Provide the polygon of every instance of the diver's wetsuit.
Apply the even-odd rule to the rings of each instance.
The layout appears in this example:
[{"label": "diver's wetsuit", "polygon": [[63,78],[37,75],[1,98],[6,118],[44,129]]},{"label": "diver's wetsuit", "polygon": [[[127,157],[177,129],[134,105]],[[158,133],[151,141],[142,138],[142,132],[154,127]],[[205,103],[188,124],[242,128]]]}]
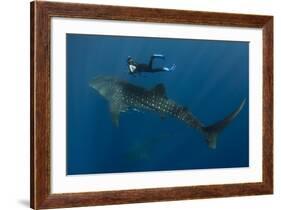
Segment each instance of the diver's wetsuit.
[{"label": "diver's wetsuit", "polygon": [[153,60],[156,58],[164,59],[166,58],[162,55],[158,54],[153,54],[150,58],[149,64],[139,64],[132,59],[134,58],[128,57],[127,64],[128,62],[129,73],[132,74],[144,72],[153,73],[157,72],[170,71],[174,70],[176,66],[175,64],[171,65],[173,66],[169,68],[167,67],[157,68],[153,68]]}]

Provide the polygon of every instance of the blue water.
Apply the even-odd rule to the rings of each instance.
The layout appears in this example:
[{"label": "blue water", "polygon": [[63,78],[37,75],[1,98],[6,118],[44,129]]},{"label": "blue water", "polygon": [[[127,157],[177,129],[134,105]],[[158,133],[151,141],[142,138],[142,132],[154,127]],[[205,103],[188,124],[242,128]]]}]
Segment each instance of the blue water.
[{"label": "blue water", "polygon": [[[242,167],[249,167],[249,115],[248,101],[249,91],[249,42],[243,42],[152,38],[91,35],[67,34],[67,154],[67,174],[85,174],[148,171],[193,169]],[[187,107],[198,118],[205,124],[209,125],[223,118],[238,107],[244,98],[246,100],[246,104],[235,120],[219,135],[216,149],[209,149],[202,135],[182,122],[172,118],[161,119],[157,113],[147,112],[127,112],[121,114],[119,127],[115,127],[112,122],[107,101],[89,86],[91,79],[98,75],[108,75],[117,77],[143,87],[150,88],[161,82],[166,86],[167,96],[178,103]],[[172,72],[145,74],[135,77],[129,75],[126,63],[127,57],[131,56],[141,63],[147,63],[152,53],[159,53],[166,56],[166,60],[157,60],[155,64],[157,66],[177,64],[176,70]]]}]

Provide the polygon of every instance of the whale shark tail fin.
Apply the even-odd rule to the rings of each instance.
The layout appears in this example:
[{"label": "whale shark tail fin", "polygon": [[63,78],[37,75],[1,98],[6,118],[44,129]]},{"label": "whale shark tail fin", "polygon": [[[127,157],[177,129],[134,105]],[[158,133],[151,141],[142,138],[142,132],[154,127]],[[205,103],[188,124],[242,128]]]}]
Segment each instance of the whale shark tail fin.
[{"label": "whale shark tail fin", "polygon": [[209,148],[214,149],[216,148],[217,140],[217,138],[220,132],[232,122],[240,112],[242,109],[245,103],[245,100],[247,99],[244,99],[238,108],[232,112],[223,119],[217,122],[212,125],[205,127],[202,128],[204,134]]}]

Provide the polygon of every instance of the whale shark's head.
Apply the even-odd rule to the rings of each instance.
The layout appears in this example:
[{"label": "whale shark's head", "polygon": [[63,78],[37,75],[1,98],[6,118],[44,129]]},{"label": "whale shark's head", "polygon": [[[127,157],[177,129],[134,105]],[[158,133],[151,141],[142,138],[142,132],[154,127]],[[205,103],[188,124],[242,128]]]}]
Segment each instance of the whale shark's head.
[{"label": "whale shark's head", "polygon": [[90,82],[90,87],[91,87],[96,90],[99,94],[108,99],[112,97],[113,93],[116,91],[117,85],[116,80],[114,78],[110,77],[103,76],[99,76],[95,78]]}]

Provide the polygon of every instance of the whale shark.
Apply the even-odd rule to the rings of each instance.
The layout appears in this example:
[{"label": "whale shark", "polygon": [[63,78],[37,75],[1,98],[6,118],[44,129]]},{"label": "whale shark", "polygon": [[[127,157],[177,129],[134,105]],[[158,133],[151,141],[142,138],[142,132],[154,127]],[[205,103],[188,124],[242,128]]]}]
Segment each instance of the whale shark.
[{"label": "whale shark", "polygon": [[90,86],[109,102],[109,105],[113,123],[117,126],[119,125],[119,119],[120,113],[131,110],[138,111],[152,111],[160,114],[160,117],[166,116],[170,116],[182,121],[191,127],[195,129],[204,136],[206,142],[209,148],[215,149],[217,144],[217,138],[219,134],[225,128],[235,119],[242,109],[245,103],[245,98],[235,110],[231,112],[221,120],[211,125],[206,126],[198,119],[197,119],[187,107],[179,104],[167,97],[165,87],[161,82],[152,88],[148,89],[114,77],[106,76],[97,76],[90,82]]}]

